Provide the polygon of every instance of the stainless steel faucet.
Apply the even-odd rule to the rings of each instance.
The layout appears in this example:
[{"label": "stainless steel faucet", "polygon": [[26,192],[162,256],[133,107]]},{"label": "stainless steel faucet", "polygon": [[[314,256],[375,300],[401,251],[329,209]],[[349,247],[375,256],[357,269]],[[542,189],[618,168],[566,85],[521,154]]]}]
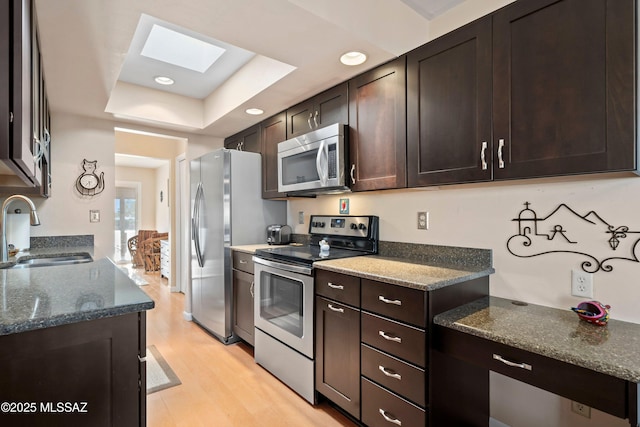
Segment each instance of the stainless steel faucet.
[{"label": "stainless steel faucet", "polygon": [[8,251],[6,239],[6,233],[7,211],[10,204],[16,200],[21,200],[29,205],[30,213],[30,224],[33,226],[40,225],[40,223],[35,206],[32,200],[25,196],[21,195],[12,195],[5,199],[2,205],[2,221],[0,225],[1,240],[0,245],[0,262],[8,262]]}]

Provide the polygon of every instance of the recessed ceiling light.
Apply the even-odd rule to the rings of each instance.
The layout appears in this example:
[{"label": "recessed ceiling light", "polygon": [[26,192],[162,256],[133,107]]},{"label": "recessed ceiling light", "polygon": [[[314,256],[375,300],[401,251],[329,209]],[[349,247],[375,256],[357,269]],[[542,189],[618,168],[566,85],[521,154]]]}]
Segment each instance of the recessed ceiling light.
[{"label": "recessed ceiling light", "polygon": [[340,57],[340,60],[343,64],[351,66],[359,65],[365,62],[367,58],[365,54],[357,51],[351,51],[353,52],[348,52],[344,54]]},{"label": "recessed ceiling light", "polygon": [[257,108],[250,108],[244,111],[247,112],[245,113],[252,115],[260,115],[264,113],[265,112],[261,109]]},{"label": "recessed ceiling light", "polygon": [[203,73],[226,51],[223,48],[167,28],[154,24],[142,50],[141,55],[157,60],[185,68]]},{"label": "recessed ceiling light", "polygon": [[164,76],[156,76],[154,79],[156,83],[163,85],[172,85],[175,83],[174,80],[168,77]]}]

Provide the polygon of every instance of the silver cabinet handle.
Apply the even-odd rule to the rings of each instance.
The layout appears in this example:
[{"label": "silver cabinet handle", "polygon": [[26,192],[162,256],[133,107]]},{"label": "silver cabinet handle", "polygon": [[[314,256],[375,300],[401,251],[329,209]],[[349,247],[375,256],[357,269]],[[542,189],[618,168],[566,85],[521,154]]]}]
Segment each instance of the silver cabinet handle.
[{"label": "silver cabinet handle", "polygon": [[344,286],[342,285],[336,285],[331,282],[328,282],[327,284],[330,288],[334,289],[343,290],[344,288]]},{"label": "silver cabinet handle", "polygon": [[378,298],[379,300],[387,304],[391,304],[401,306],[402,304],[401,300],[390,300],[385,298],[384,296],[380,295]]},{"label": "silver cabinet handle", "polygon": [[309,129],[313,129],[311,122],[311,120],[313,116],[313,115],[314,114],[310,113],[307,121],[308,123]]},{"label": "silver cabinet handle", "polygon": [[385,339],[385,340],[401,343],[402,341],[401,337],[387,335],[385,331],[380,330],[379,333],[379,335]]},{"label": "silver cabinet handle", "polygon": [[315,114],[313,118],[316,129],[318,127],[318,123],[317,119],[319,115],[319,113],[316,109]]},{"label": "silver cabinet handle", "polygon": [[386,411],[380,408],[379,411],[379,412],[387,422],[401,426],[402,424],[400,420],[392,416],[387,415]]},{"label": "silver cabinet handle", "polygon": [[503,358],[502,356],[497,354],[493,354],[493,359],[497,360],[509,366],[524,369],[530,371],[532,371],[532,366],[528,364],[524,363],[519,363],[513,362]]},{"label": "silver cabinet handle", "polygon": [[254,297],[254,287],[255,283],[253,280],[250,287],[250,293],[252,297],[253,299]]},{"label": "silver cabinet handle", "polygon": [[247,261],[245,260],[239,260],[239,263],[242,264],[247,264]]},{"label": "silver cabinet handle", "polygon": [[333,311],[335,312],[344,313],[344,309],[342,308],[337,308],[332,305],[333,304],[328,304],[328,308]]},{"label": "silver cabinet handle", "polygon": [[486,160],[486,150],[488,146],[487,142],[485,141],[482,142],[481,154],[481,158],[482,170],[487,170],[488,166]]},{"label": "silver cabinet handle", "polygon": [[393,371],[388,370],[388,369],[381,365],[380,364],[378,368],[385,376],[390,377],[399,380],[403,379],[402,378],[401,375]]},{"label": "silver cabinet handle", "polygon": [[499,139],[498,154],[499,168],[504,168],[505,166],[504,160],[503,157],[503,149],[505,144],[505,140],[503,139]]},{"label": "silver cabinet handle", "polygon": [[350,175],[352,183],[353,184],[357,183],[356,182],[354,174],[355,174],[355,169],[356,165],[354,164],[353,163],[350,171]]}]

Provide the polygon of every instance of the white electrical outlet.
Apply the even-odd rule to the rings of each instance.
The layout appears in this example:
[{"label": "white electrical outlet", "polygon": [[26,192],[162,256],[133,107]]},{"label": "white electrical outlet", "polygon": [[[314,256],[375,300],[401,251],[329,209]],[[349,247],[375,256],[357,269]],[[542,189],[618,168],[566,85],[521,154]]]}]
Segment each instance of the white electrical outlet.
[{"label": "white electrical outlet", "polygon": [[593,273],[588,273],[580,269],[572,269],[572,278],[571,282],[572,286],[572,290],[571,294],[574,296],[589,298],[593,298]]},{"label": "white electrical outlet", "polygon": [[304,224],[304,213],[303,211],[299,211],[298,214],[298,224]]},{"label": "white electrical outlet", "polygon": [[427,230],[429,227],[429,212],[418,212],[417,215],[417,228],[421,230]]},{"label": "white electrical outlet", "polygon": [[587,418],[591,418],[591,409],[589,406],[582,404],[578,402],[572,401],[571,404],[571,408],[572,412],[576,413],[583,416]]}]

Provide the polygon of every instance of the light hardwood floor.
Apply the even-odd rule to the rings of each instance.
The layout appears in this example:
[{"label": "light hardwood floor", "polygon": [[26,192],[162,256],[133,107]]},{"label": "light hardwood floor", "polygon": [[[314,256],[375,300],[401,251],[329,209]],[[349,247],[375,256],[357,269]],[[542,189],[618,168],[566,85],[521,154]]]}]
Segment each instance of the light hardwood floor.
[{"label": "light hardwood floor", "polygon": [[193,323],[183,319],[184,294],[170,292],[166,284],[166,279],[161,279],[158,272],[145,274],[143,269],[134,271],[147,280],[149,285],[140,287],[155,301],[156,308],[147,312],[147,345],[155,345],[180,379],[183,384],[147,395],[147,423],[148,427],[183,426],[187,427],[204,426],[298,426],[356,426],[352,422],[325,402],[313,407],[265,370],[254,362],[252,347],[242,343],[225,346]]}]

